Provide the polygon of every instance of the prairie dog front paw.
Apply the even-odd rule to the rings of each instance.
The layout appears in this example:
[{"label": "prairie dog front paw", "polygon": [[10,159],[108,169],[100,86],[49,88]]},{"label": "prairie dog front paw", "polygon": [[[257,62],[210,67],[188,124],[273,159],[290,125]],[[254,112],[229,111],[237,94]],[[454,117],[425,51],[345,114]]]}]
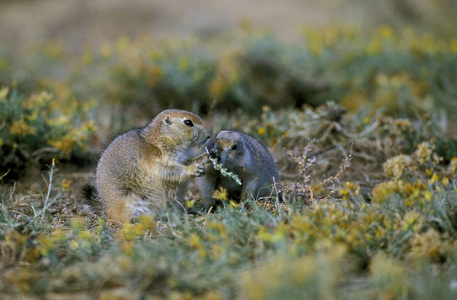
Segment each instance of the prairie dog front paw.
[{"label": "prairie dog front paw", "polygon": [[195,163],[187,167],[187,172],[190,177],[200,177],[205,175],[205,171],[203,166],[199,164]]}]

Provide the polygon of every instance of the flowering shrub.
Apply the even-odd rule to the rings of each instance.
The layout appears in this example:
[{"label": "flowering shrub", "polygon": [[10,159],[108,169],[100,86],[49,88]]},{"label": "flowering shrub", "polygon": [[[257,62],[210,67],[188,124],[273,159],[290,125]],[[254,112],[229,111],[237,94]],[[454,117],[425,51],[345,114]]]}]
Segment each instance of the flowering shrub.
[{"label": "flowering shrub", "polygon": [[18,175],[24,166],[33,161],[48,161],[53,157],[57,158],[68,159],[78,151],[82,152],[85,148],[89,137],[95,130],[94,122],[90,120],[87,115],[90,108],[87,103],[79,103],[72,99],[68,101],[56,101],[52,95],[45,92],[34,94],[26,99],[16,90],[3,87],[0,91],[0,117],[2,129],[0,133],[0,166],[3,174],[10,168],[12,175]]},{"label": "flowering shrub", "polygon": [[81,99],[94,99],[103,112],[108,109],[112,115],[120,109],[122,118],[133,119],[132,115],[148,118],[165,108],[171,107],[192,110],[198,113],[207,113],[217,110],[233,112],[240,109],[251,114],[261,113],[259,108],[266,105],[274,109],[281,107],[300,107],[305,104],[315,106],[332,99],[353,113],[365,106],[373,112],[408,117],[434,110],[455,111],[455,86],[451,84],[457,78],[456,49],[457,42],[454,38],[441,39],[428,34],[417,34],[409,30],[397,32],[387,26],[383,26],[369,36],[358,30],[347,28],[330,28],[323,31],[304,30],[302,39],[290,45],[283,45],[271,35],[251,30],[224,38],[207,41],[191,38],[183,40],[172,39],[158,42],[146,37],[130,40],[122,38],[115,44],[106,43],[97,51],[87,49],[80,58],[72,58],[78,63],[68,64],[69,55],[59,43],[46,43],[24,54],[18,59],[6,51],[0,52],[0,81],[9,84],[16,80],[20,89],[28,93],[45,88],[52,91],[58,98],[69,94]]},{"label": "flowering shrub", "polygon": [[233,112],[238,108],[254,114],[262,103],[276,107],[286,104],[293,106],[304,104],[304,99],[296,99],[295,93],[302,98],[316,90],[321,89],[321,85],[303,79],[301,74],[289,73],[289,66],[285,60],[283,46],[271,36],[260,34],[246,34],[240,37],[208,43],[196,39],[180,40],[169,40],[158,43],[146,38],[135,40],[120,39],[115,45],[105,45],[98,53],[90,53],[91,59],[87,61],[87,67],[75,77],[76,81],[91,89],[77,90],[79,96],[99,95],[99,100],[105,103],[127,107],[134,113],[148,116],[168,107],[180,108],[202,113],[218,110]]},{"label": "flowering shrub", "polygon": [[302,40],[291,46],[282,46],[272,35],[248,32],[238,37],[207,43],[193,39],[182,41],[173,40],[155,43],[145,38],[134,41],[122,39],[115,45],[106,45],[90,60],[87,75],[81,78],[91,78],[97,73],[97,89],[105,101],[156,111],[165,107],[178,107],[203,112],[220,108],[232,110],[239,108],[255,114],[261,105],[268,105],[274,108],[287,106],[298,107],[304,104],[316,105],[331,99],[341,100],[342,105],[353,112],[365,105],[389,114],[411,115],[418,111],[426,112],[437,106],[455,110],[452,99],[443,100],[443,96],[455,97],[455,87],[447,83],[457,75],[455,40],[446,41],[437,39],[429,35],[419,36],[408,30],[398,34],[388,27],[382,27],[370,37],[356,30],[330,28],[322,34],[314,31],[305,31]]}]

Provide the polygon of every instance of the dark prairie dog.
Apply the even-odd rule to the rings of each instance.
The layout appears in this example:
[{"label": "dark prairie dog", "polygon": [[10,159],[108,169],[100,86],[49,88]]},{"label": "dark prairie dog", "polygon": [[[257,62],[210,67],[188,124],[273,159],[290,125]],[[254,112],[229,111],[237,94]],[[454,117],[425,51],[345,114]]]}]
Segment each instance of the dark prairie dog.
[{"label": "dark prairie dog", "polygon": [[197,183],[203,195],[205,208],[209,208],[216,202],[212,197],[216,189],[222,187],[226,189],[230,198],[235,200],[251,198],[266,197],[273,193],[273,189],[274,181],[278,182],[279,178],[275,162],[266,146],[265,146],[254,138],[244,133],[235,131],[220,131],[215,138],[208,143],[207,147],[209,154],[212,158],[217,158],[219,163],[236,175],[241,179],[243,185],[238,185],[235,180],[229,177],[225,177],[209,163],[205,166],[205,176],[197,179]]},{"label": "dark prairie dog", "polygon": [[192,177],[203,176],[204,168],[194,155],[192,148],[205,143],[211,137],[211,133],[202,119],[193,113],[181,110],[169,109],[158,114],[147,127],[131,131],[121,135],[114,140],[104,152],[98,164],[96,172],[96,187],[100,204],[104,206],[107,220],[125,223],[143,214],[152,215],[164,212],[167,203],[182,203],[187,189],[187,180]]}]

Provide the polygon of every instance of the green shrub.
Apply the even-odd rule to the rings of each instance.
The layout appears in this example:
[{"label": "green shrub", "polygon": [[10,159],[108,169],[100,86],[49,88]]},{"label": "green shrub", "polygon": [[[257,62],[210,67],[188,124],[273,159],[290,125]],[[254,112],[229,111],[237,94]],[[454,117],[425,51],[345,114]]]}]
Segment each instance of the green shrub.
[{"label": "green shrub", "polygon": [[88,51],[83,57],[84,68],[75,70],[66,83],[79,98],[95,98],[101,105],[108,104],[123,107],[126,112],[149,117],[164,108],[173,107],[192,110],[198,113],[206,113],[212,111],[235,112],[240,109],[251,114],[259,114],[262,106],[267,105],[274,109],[281,107],[300,107],[305,104],[316,106],[332,99],[352,112],[367,106],[371,111],[389,115],[412,116],[433,110],[455,111],[455,87],[451,84],[457,75],[457,41],[440,39],[427,35],[416,35],[412,31],[394,32],[391,28],[384,26],[370,36],[357,30],[330,28],[321,32],[315,31],[305,31],[301,40],[289,45],[282,44],[274,37],[266,33],[249,31],[240,34],[208,41],[192,39],[155,42],[148,38],[133,40],[121,39],[114,45],[106,44],[97,52]]},{"label": "green shrub", "polygon": [[80,103],[74,99],[66,99],[57,100],[51,94],[44,92],[35,94],[25,99],[16,89],[10,92],[8,88],[1,88],[0,93],[0,117],[2,129],[0,133],[0,166],[3,174],[10,170],[10,176],[18,176],[26,165],[35,162],[50,161],[51,158],[70,159],[79,152],[82,153],[86,146],[91,133],[95,130],[94,122],[88,119],[88,113],[90,106],[86,103]]},{"label": "green shrub", "polygon": [[[97,53],[88,53],[86,57],[86,68],[75,75],[73,82],[79,82],[79,86],[90,86],[91,96],[96,95],[100,100],[110,104],[125,107],[131,112],[142,115],[152,115],[162,109],[172,107],[190,110],[200,113],[206,113],[212,110],[219,110],[233,112],[240,108],[251,114],[258,113],[259,106],[267,104],[276,107],[285,105],[300,106],[307,101],[308,94],[320,89],[295,72],[290,72],[290,68],[285,59],[287,49],[271,36],[263,34],[247,34],[238,38],[224,39],[208,42],[195,39],[181,40],[172,40],[155,43],[148,39],[141,39],[134,41],[120,39],[116,45],[106,45]],[[87,90],[76,90],[86,97]]]},{"label": "green shrub", "polygon": [[[57,98],[73,96],[79,99],[94,99],[103,117],[108,117],[118,130],[140,118],[149,119],[161,110],[172,107],[190,110],[203,114],[218,111],[236,113],[238,109],[251,114],[260,114],[262,106],[267,105],[272,108],[314,106],[333,100],[353,113],[362,108],[372,112],[413,118],[426,112],[441,110],[453,113],[457,108],[455,81],[457,74],[457,40],[437,38],[429,34],[419,35],[410,30],[399,32],[382,25],[377,31],[366,34],[360,30],[348,28],[331,28],[319,31],[305,30],[302,39],[290,44],[283,44],[270,34],[251,30],[209,40],[202,40],[195,38],[155,41],[147,37],[131,40],[124,38],[113,44],[106,43],[97,51],[88,48],[80,57],[70,56],[59,43],[44,43],[14,55],[7,51],[0,52],[0,82],[9,84],[15,81],[26,96],[37,90],[45,89],[53,92]],[[7,72],[2,72],[1,65],[7,66]]]}]

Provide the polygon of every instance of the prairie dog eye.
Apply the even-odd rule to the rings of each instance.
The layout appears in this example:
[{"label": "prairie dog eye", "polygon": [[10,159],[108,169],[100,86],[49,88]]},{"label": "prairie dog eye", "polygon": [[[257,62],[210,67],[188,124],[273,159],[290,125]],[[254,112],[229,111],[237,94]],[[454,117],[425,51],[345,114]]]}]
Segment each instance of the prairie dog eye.
[{"label": "prairie dog eye", "polygon": [[236,150],[237,148],[237,144],[234,144],[231,148],[231,150]]},{"label": "prairie dog eye", "polygon": [[190,120],[185,120],[184,123],[188,126],[193,127],[194,125],[192,121]]}]

